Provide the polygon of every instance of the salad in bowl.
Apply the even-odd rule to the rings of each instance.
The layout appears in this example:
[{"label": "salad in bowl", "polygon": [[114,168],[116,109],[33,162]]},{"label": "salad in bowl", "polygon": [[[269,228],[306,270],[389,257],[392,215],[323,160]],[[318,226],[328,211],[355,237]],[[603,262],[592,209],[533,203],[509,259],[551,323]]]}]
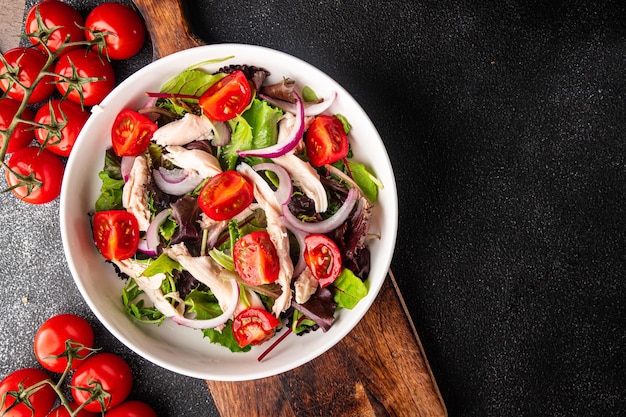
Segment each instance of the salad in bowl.
[{"label": "salad in bowl", "polygon": [[387,274],[395,242],[397,223],[397,200],[393,174],[384,146],[372,123],[347,91],[319,70],[290,55],[257,46],[228,44],[197,47],[160,59],[131,76],[93,110],[69,159],[61,197],[61,226],[65,253],[77,286],[95,314],[116,337],[140,355],[165,368],[194,377],[217,380],[248,380],[282,373],[315,358],[333,346],[355,326],[373,302]]}]

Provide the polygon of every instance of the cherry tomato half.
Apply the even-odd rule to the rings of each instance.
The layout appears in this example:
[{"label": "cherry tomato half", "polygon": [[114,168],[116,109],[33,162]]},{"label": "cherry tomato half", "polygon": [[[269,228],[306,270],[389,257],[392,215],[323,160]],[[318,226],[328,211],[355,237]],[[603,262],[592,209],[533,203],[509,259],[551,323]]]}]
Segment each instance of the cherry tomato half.
[{"label": "cherry tomato half", "polygon": [[111,409],[105,413],[105,417],[157,417],[156,412],[147,404],[143,402],[134,400],[135,401],[127,401]]},{"label": "cherry tomato half", "polygon": [[[20,83],[29,88],[34,84],[36,79],[44,68],[48,58],[40,51],[33,48],[17,47],[5,52],[4,56],[10,68],[3,64],[0,65],[0,75],[4,74],[17,68],[17,77]],[[39,81],[28,99],[28,104],[38,103],[44,101],[54,92],[55,88],[52,76],[46,75]],[[8,88],[8,96],[16,100],[22,101],[25,94],[24,88],[16,83],[9,88],[9,79],[0,79],[0,88],[6,92]]]},{"label": "cherry tomato half", "polygon": [[93,232],[95,244],[101,253],[103,257],[109,260],[120,260],[127,259],[134,255],[138,247],[140,236],[139,226],[136,218],[133,214],[123,210],[109,210],[105,211],[96,212],[93,218]]},{"label": "cherry tomato half", "polygon": [[[72,81],[81,84],[76,86],[65,81],[56,84],[57,90],[70,100],[81,105],[81,90],[84,106],[92,106],[101,102],[108,93],[112,91],[115,86],[115,76],[113,68],[109,61],[99,56],[97,52],[83,49],[75,49],[61,55],[55,67],[55,73],[68,78]],[[84,82],[86,78],[94,78],[94,81]],[[80,83],[78,78],[84,79]]]},{"label": "cherry tomato half", "polygon": [[[10,137],[6,153],[10,154],[17,150],[25,147],[31,143],[35,136],[31,126],[20,121]],[[0,99],[0,130],[7,130],[18,111],[21,103],[8,97],[4,98]],[[33,114],[30,108],[26,107],[21,115],[21,119],[33,121]]]},{"label": "cherry tomato half", "polygon": [[[60,46],[65,42],[69,35],[69,42],[77,42],[85,40],[84,32],[81,28],[86,23],[78,11],[68,4],[58,0],[45,0],[35,4],[29,11],[26,17],[25,26],[25,31],[27,34],[36,33],[41,29],[57,27],[44,42],[52,52],[57,51]],[[30,42],[42,50],[45,50],[37,37],[29,37]],[[36,10],[38,10],[45,28],[39,26],[36,15]]]},{"label": "cherry tomato half", "polygon": [[128,396],[132,387],[132,375],[131,368],[124,359],[114,353],[98,353],[86,359],[76,370],[72,378],[70,387],[72,395],[76,402],[80,405],[84,404],[89,400],[91,395],[89,391],[84,389],[94,388],[98,382],[102,388],[109,395],[104,399],[104,411],[97,400],[85,405],[84,409],[91,412],[102,412],[110,409],[122,403]]},{"label": "cherry tomato half", "polygon": [[[64,372],[68,364],[67,356],[61,356],[66,350],[66,342],[71,339],[73,348],[79,348],[81,345],[87,348],[92,348],[94,343],[94,333],[92,328],[88,322],[83,318],[72,314],[61,314],[50,317],[39,328],[34,339],[34,349],[35,355],[40,364],[46,369],[53,372],[60,373]],[[76,369],[83,360],[73,357],[71,370]],[[75,354],[84,358],[90,352],[86,349],[80,349]]]},{"label": "cherry tomato half", "polygon": [[203,187],[198,196],[198,205],[205,214],[212,219],[218,221],[227,220],[238,214],[251,204],[254,198],[253,191],[253,186],[240,174],[236,171],[228,170],[213,176]]},{"label": "cherry tomato half", "polygon": [[[0,409],[0,415],[10,417],[45,417],[53,407],[57,399],[57,395],[51,385],[45,384],[42,388],[33,393],[29,398],[30,404],[33,408],[32,412],[25,403],[21,403],[10,410],[6,412],[8,408],[15,404],[16,400],[13,396],[7,395],[4,403]],[[4,398],[6,392],[16,392],[20,390],[20,385],[27,388],[46,380],[50,380],[48,374],[41,370],[33,368],[24,368],[13,372],[0,382],[0,399]]]},{"label": "cherry tomato half", "polygon": [[252,95],[252,90],[250,84],[242,71],[237,70],[223,78],[210,87],[199,99],[199,105],[210,119],[217,121],[226,121],[232,119],[245,110],[251,101]]},{"label": "cherry tomato half", "polygon": [[320,234],[311,234],[304,239],[305,245],[304,257],[306,264],[311,271],[314,277],[318,280],[321,287],[326,287],[336,280],[342,270],[341,254],[339,248],[331,239],[324,235]]},{"label": "cherry tomato half", "polygon": [[249,233],[245,235],[236,241],[233,248],[233,257],[235,268],[240,277],[246,282],[252,285],[260,285],[275,282],[278,278],[280,267],[278,255],[275,247],[267,231],[263,230]]},{"label": "cherry tomato half", "polygon": [[85,34],[87,40],[92,40],[95,38],[94,33],[103,32],[106,44],[104,54],[113,60],[120,60],[127,59],[137,54],[140,50],[144,43],[146,33],[142,19],[134,10],[122,4],[114,2],[99,4],[88,14],[85,24],[86,29]]},{"label": "cherry tomato half", "polygon": [[[45,417],[72,417],[66,407],[62,404],[53,410]],[[87,411],[83,409],[73,417],[99,417],[102,415]],[[70,408],[74,411],[79,407],[78,403],[74,401],[69,403]]]},{"label": "cherry tomato half", "polygon": [[60,193],[64,170],[64,166],[60,159],[55,155],[44,149],[37,147],[28,147],[17,150],[13,153],[7,163],[10,168],[20,174],[28,176],[32,173],[36,179],[42,183],[40,187],[34,187],[29,195],[27,186],[18,186],[19,180],[11,171],[6,170],[6,180],[9,187],[18,187],[12,189],[12,192],[23,201],[33,204],[43,204],[54,200]]},{"label": "cherry tomato half", "polygon": [[326,115],[318,115],[309,127],[305,136],[305,141],[308,158],[314,166],[322,166],[326,164],[330,164],[346,157],[349,151],[349,145],[347,136],[342,123],[337,117]]},{"label": "cherry tomato half", "polygon": [[[68,100],[52,100],[40,107],[35,116],[34,120],[39,123],[57,127],[52,129],[35,129],[35,135],[39,143],[44,144],[46,149],[60,156],[68,157],[80,132],[90,115],[90,113],[78,104]],[[54,115],[55,122],[52,122],[52,115]]]},{"label": "cherry tomato half", "polygon": [[146,150],[150,143],[152,136],[159,126],[147,117],[133,110],[127,109],[123,109],[117,116],[113,124],[111,134],[113,151],[119,156],[135,156],[140,154]]},{"label": "cherry tomato half", "polygon": [[251,307],[239,313],[233,321],[232,327],[234,336],[236,341],[240,347],[244,347],[248,345],[259,345],[268,340],[273,336],[275,328],[280,324],[279,320],[270,313],[263,309]]}]

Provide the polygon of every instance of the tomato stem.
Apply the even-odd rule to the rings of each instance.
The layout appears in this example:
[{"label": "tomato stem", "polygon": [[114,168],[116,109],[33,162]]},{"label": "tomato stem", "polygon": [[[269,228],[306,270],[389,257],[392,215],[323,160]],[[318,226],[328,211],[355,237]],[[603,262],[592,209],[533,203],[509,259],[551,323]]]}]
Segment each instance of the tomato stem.
[{"label": "tomato stem", "polygon": [[[36,18],[38,22],[38,30],[34,32],[20,35],[20,37],[36,39],[47,55],[47,59],[42,69],[29,87],[25,87],[23,83],[19,81],[19,74],[20,70],[19,65],[14,67],[9,65],[3,53],[0,51],[0,62],[8,71],[0,76],[0,80],[8,80],[8,87],[5,91],[9,91],[13,85],[19,85],[24,91],[24,95],[21,101],[19,108],[8,127],[4,130],[0,129],[0,138],[2,142],[0,146],[0,161],[4,161],[8,148],[10,138],[20,122],[23,122],[22,115],[27,107],[28,102],[38,84],[46,77],[63,78],[60,75],[50,71],[56,61],[68,48],[83,47],[90,48],[96,46],[98,49],[99,56],[102,56],[101,52],[106,45],[104,38],[98,39],[72,42],[67,39],[53,52],[48,46],[47,41],[52,33],[59,29],[59,27],[47,27],[45,23],[41,17],[38,9],[36,9]],[[87,78],[76,76],[70,82],[74,82],[79,86],[87,82],[91,82],[100,79]],[[28,179],[15,172],[11,171],[20,180],[26,180]],[[6,164],[2,162],[2,166],[6,169],[8,168]],[[82,102],[82,87],[79,94]],[[55,83],[67,81],[63,79]]]}]

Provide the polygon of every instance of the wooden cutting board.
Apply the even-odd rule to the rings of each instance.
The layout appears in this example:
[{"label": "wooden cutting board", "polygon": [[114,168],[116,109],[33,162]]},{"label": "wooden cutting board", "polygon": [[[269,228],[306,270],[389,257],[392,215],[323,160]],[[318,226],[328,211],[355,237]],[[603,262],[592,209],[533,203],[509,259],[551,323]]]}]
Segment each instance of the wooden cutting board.
[{"label": "wooden cutting board", "polygon": [[[220,414],[224,417],[259,416],[353,416],[357,417],[380,416],[446,416],[447,412],[415,329],[391,270],[377,298],[368,312],[357,326],[337,345],[316,359],[291,371],[265,379],[243,382],[206,381]],[[154,59],[185,49],[204,44],[193,36],[186,19],[183,0],[133,0],[144,17],[152,40]]]}]

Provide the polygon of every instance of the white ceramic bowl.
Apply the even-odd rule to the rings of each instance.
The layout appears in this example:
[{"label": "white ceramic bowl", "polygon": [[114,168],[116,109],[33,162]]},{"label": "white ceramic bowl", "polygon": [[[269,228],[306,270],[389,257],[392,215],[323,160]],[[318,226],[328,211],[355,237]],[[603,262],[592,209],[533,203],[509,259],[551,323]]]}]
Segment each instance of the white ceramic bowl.
[{"label": "white ceramic bowl", "polygon": [[[93,312],[109,331],[128,347],[146,359],[174,372],[203,379],[230,381],[249,380],[271,376],[290,370],[315,358],[334,346],[359,322],[375,299],[387,274],[395,244],[397,225],[397,194],[392,168],[383,144],[373,124],[349,93],[329,77],[306,62],[286,54],[262,47],[236,44],[219,44],[193,48],[159,59],[126,79],[104,100],[85,125],[68,162],[62,189],[60,210],[62,239],[67,260],[77,286]],[[212,344],[199,331],[179,326],[167,319],[161,326],[140,323],[129,317],[122,308],[120,297],[123,281],[117,277],[111,265],[105,262],[94,246],[87,213],[92,212],[101,186],[98,174],[103,165],[105,151],[110,145],[110,127],[121,108],[139,108],[146,102],[145,91],[158,91],[162,84],[186,68],[199,62],[233,55],[228,61],[205,67],[214,71],[227,64],[247,64],[266,68],[271,72],[270,83],[289,77],[313,88],[320,97],[327,97],[334,89],[340,94],[330,110],[345,115],[352,126],[351,141],[356,159],[372,167],[384,186],[375,209],[370,231],[380,235],[380,240],[371,241],[371,270],[368,281],[369,293],[354,309],[340,311],[331,329],[326,334],[319,330],[300,337],[291,334],[261,362],[256,361],[258,356],[269,344],[254,348],[249,353],[233,353],[221,346]]]}]

